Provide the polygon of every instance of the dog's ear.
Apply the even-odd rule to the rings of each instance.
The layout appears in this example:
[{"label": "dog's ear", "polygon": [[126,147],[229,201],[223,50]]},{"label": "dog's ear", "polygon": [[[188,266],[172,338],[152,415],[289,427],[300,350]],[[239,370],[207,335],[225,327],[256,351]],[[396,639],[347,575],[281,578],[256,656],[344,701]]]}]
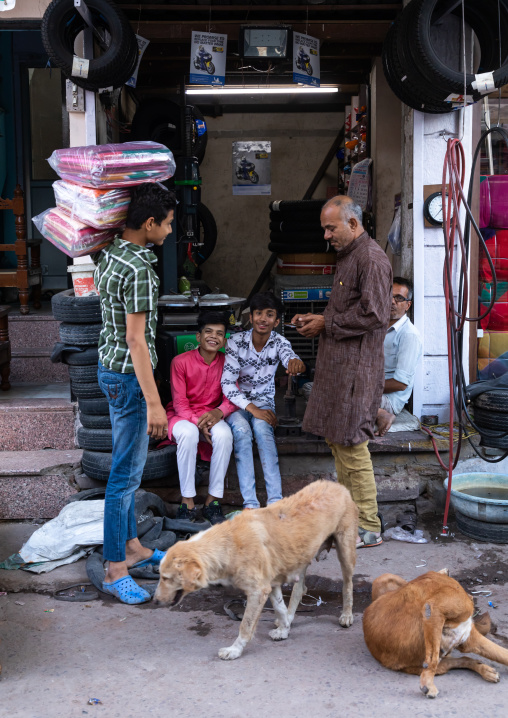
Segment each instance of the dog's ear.
[{"label": "dog's ear", "polygon": [[203,576],[203,568],[197,560],[193,559],[185,562],[182,566],[182,580],[183,588],[186,593],[194,591],[202,586],[201,580]]},{"label": "dog's ear", "polygon": [[488,612],[484,612],[484,613],[474,618],[474,625],[480,634],[484,636],[491,632],[492,626],[491,620],[490,616]]},{"label": "dog's ear", "polygon": [[448,568],[444,568],[438,571],[437,572],[437,573],[442,574],[449,576],[450,574],[449,570]]}]

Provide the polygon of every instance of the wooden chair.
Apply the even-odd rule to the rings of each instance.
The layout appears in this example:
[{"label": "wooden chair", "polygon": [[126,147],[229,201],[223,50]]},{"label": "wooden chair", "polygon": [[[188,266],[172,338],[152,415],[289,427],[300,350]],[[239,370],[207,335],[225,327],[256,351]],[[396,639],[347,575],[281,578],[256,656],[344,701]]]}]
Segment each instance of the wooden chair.
[{"label": "wooden chair", "polygon": [[[15,217],[15,227],[16,239],[13,244],[0,243],[0,252],[15,252],[17,259],[17,267],[10,269],[0,269],[0,288],[18,288],[21,307],[20,310],[21,314],[29,314],[28,302],[29,296],[29,288],[33,287],[34,308],[40,308],[40,302],[42,283],[42,276],[40,262],[40,240],[27,240],[26,233],[26,222],[24,204],[24,194],[19,183],[15,189],[13,199],[0,199],[0,210],[11,210]],[[29,266],[28,257],[29,246],[31,251],[31,261]]]},{"label": "wooden chair", "polygon": [[8,314],[11,308],[10,306],[0,306],[0,389],[7,392],[11,387],[9,381],[11,354],[11,348],[8,331]]}]

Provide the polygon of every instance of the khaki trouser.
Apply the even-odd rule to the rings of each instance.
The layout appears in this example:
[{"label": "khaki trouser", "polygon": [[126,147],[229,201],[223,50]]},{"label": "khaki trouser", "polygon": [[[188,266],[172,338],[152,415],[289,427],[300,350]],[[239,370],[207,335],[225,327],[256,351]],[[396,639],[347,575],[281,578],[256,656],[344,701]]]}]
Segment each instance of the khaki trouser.
[{"label": "khaki trouser", "polygon": [[378,516],[377,493],[371,457],[368,448],[368,441],[354,446],[346,446],[335,443],[325,439],[334,456],[338,482],[349,490],[353,500],[359,509],[359,523],[360,527],[369,531],[380,532],[381,524]]}]

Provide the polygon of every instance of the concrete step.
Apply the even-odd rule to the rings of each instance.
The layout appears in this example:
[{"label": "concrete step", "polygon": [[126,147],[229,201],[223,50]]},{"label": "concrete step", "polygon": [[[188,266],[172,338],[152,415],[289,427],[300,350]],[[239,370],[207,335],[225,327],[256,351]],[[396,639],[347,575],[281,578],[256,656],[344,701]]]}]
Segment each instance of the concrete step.
[{"label": "concrete step", "polygon": [[82,451],[75,450],[4,451],[0,453],[0,520],[27,519],[39,518],[44,519],[55,518],[67,501],[77,490],[73,475],[79,471]]},{"label": "concrete step", "polygon": [[44,397],[44,388],[36,384],[25,384],[22,391],[14,384],[11,391],[2,393],[0,397],[0,451],[30,451],[47,449],[64,450],[71,450],[75,448],[75,421],[76,405],[71,402],[69,398]]},{"label": "concrete step", "polygon": [[53,364],[50,360],[51,353],[55,342],[59,341],[59,333],[58,329],[60,322],[53,318],[50,302],[45,302],[40,310],[32,310],[28,316],[12,312],[9,316],[9,333],[12,355],[10,381],[16,383],[21,381],[54,383],[68,381],[68,373],[67,366],[63,364]]}]

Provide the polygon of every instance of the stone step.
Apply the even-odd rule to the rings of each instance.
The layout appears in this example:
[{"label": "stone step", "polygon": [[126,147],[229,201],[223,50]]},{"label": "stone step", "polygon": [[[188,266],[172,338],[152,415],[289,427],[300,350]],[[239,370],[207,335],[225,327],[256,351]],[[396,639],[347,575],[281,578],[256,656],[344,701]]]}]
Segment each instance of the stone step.
[{"label": "stone step", "polygon": [[82,451],[75,450],[4,451],[0,453],[0,520],[27,519],[39,518],[44,519],[55,518],[67,501],[77,490],[73,475],[79,471]]},{"label": "stone step", "polygon": [[[35,383],[32,388],[35,398],[9,397],[10,392],[3,393],[0,397],[0,452],[17,451],[31,451],[48,449],[61,450],[71,450],[75,448],[75,420],[76,406],[69,399],[57,398],[45,398],[37,397],[37,392],[42,393],[41,387]],[[0,461],[3,461],[3,454],[0,454]]]}]

